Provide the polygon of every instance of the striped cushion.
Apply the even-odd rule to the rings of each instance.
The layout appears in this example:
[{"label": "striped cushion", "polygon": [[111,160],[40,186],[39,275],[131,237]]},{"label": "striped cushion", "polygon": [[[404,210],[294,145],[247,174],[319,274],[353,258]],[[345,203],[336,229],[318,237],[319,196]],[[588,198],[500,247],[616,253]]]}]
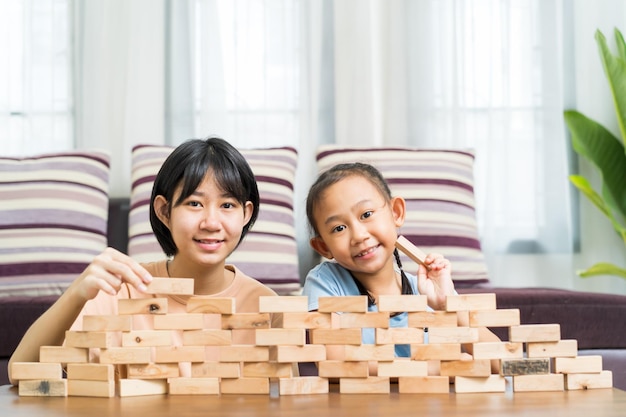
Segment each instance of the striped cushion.
[{"label": "striped cushion", "polygon": [[[259,215],[256,222],[240,245],[229,258],[227,262],[234,264],[244,272],[270,287],[280,294],[288,294],[300,289],[297,249],[295,233],[293,207],[295,172],[297,160],[297,151],[289,146],[281,148],[253,149],[240,150],[250,165],[257,180],[261,201]],[[132,152],[132,176],[131,203],[129,222],[129,255],[139,261],[144,262],[160,259],[165,256],[152,232],[149,220],[149,207],[152,185],[160,166],[173,149],[172,147],[152,145],[136,145]]]},{"label": "striped cushion", "polygon": [[[378,168],[386,179],[394,195],[404,197],[407,203],[407,213],[405,221],[399,232],[425,252],[440,252],[452,262],[452,275],[456,285],[471,285],[488,282],[487,266],[481,248],[477,228],[473,187],[473,171],[474,155],[472,150],[431,150],[411,148],[343,148],[337,145],[323,145],[317,149],[318,171],[323,171],[338,163],[358,161],[368,163]],[[413,273],[417,270],[417,265],[402,253],[403,268]]]},{"label": "striped cushion", "polygon": [[25,296],[60,295],[97,254],[104,250],[107,244],[108,199],[109,185],[109,154],[98,151],[74,151],[56,154],[49,154],[24,158],[0,157],[0,296]]}]

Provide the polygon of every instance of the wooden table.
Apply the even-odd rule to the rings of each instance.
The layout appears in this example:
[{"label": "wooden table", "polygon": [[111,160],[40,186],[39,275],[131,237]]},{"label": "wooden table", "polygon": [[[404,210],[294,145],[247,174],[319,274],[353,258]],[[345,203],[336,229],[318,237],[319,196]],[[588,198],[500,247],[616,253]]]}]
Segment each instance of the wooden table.
[{"label": "wooden table", "polygon": [[347,416],[433,417],[445,415],[480,416],[533,416],[603,417],[608,416],[622,417],[626,415],[626,392],[618,389],[604,389],[577,391],[530,393],[446,394],[368,394],[339,394],[334,387],[329,394],[304,395],[275,397],[264,395],[178,396],[161,395],[119,398],[67,397],[19,397],[16,388],[7,385],[0,387],[0,416],[14,417],[27,416],[43,416],[47,417],[66,416],[97,417],[102,416],[167,417],[208,416],[296,416],[300,417]]}]

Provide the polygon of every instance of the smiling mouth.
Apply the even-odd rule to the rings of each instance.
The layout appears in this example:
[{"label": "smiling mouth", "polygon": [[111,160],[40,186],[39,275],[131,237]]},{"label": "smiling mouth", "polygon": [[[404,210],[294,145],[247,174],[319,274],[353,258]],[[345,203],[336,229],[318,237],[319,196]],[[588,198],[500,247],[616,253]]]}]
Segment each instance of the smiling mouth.
[{"label": "smiling mouth", "polygon": [[355,255],[356,258],[359,258],[367,255],[373,252],[377,249],[378,245],[369,248]]},{"label": "smiling mouth", "polygon": [[195,241],[202,244],[216,244],[225,242],[223,240],[213,239],[194,239],[194,241]]}]

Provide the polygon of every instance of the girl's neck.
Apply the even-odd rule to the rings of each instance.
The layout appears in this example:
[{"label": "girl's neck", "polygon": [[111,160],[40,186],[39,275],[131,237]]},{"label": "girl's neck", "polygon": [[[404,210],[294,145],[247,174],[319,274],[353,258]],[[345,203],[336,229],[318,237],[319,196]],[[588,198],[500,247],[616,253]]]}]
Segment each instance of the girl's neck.
[{"label": "girl's neck", "polygon": [[209,295],[218,293],[226,289],[232,282],[234,278],[234,272],[225,268],[224,263],[207,267],[204,266],[196,268],[191,268],[185,265],[182,260],[179,261],[175,258],[171,260],[168,260],[166,264],[169,277],[184,278],[194,278],[194,294],[199,295]]}]

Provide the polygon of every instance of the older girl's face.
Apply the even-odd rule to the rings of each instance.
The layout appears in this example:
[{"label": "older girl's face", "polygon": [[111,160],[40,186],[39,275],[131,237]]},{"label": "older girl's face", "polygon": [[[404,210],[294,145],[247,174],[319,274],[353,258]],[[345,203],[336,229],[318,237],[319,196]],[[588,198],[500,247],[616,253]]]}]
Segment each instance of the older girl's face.
[{"label": "older girl's face", "polygon": [[[235,198],[225,193],[216,183],[213,176],[209,173],[205,177],[196,190],[179,204],[172,207],[169,217],[164,222],[169,229],[178,250],[176,257],[190,263],[190,265],[207,266],[221,265],[236,247],[240,239],[244,225],[249,221],[253,211],[253,205],[249,201],[243,205]],[[172,201],[176,202],[181,192],[180,187],[175,191]]]},{"label": "older girl's face", "polygon": [[319,236],[311,240],[311,245],[323,256],[334,259],[341,265],[355,274],[376,274],[393,262],[392,256],[397,238],[397,228],[402,225],[404,218],[404,201],[396,197],[388,201],[370,181],[361,176],[354,175],[343,179],[329,187],[322,195],[313,212]]}]

